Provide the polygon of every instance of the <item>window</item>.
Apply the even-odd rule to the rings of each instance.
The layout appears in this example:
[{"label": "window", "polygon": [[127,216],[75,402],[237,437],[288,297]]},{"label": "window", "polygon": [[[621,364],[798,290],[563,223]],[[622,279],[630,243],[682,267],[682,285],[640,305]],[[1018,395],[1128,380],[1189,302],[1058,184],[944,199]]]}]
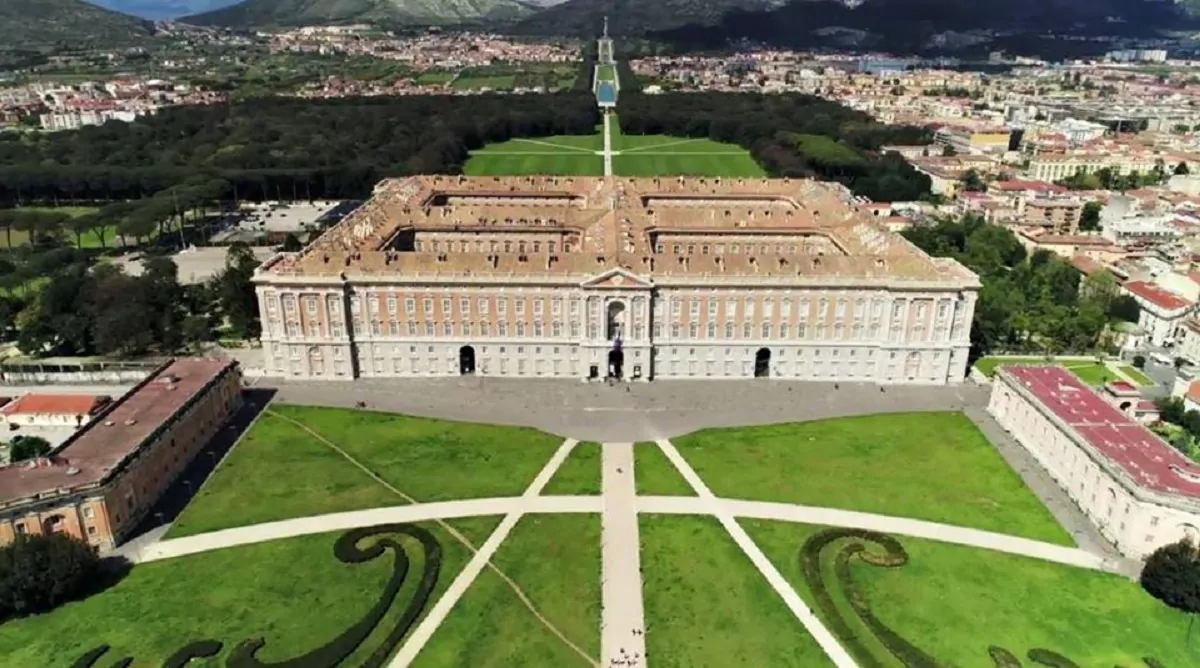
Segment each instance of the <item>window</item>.
[{"label": "window", "polygon": [[423,313],[427,316],[433,315],[433,299],[428,297],[423,299]]},{"label": "window", "polygon": [[676,317],[680,316],[682,308],[680,300],[676,298],[671,300],[671,316]]},{"label": "window", "polygon": [[561,322],[555,321],[552,324],[552,337],[558,338],[562,336],[562,326]]},{"label": "window", "polygon": [[410,320],[407,324],[407,334],[410,336],[416,336],[418,331],[417,322]]},{"label": "window", "polygon": [[464,317],[468,315],[470,311],[470,299],[466,297],[460,298],[460,303],[459,307],[460,311],[460,315]]},{"label": "window", "polygon": [[769,339],[771,336],[771,323],[767,322],[763,322],[761,327],[762,339]]},{"label": "window", "polygon": [[573,338],[579,338],[580,334],[580,324],[576,321],[570,322],[570,336]]},{"label": "window", "polygon": [[435,335],[435,324],[431,321],[425,321],[425,336],[431,337]]},{"label": "window", "polygon": [[317,311],[317,297],[309,295],[305,298],[306,312],[310,315],[315,315]]},{"label": "window", "polygon": [[541,321],[536,321],[534,324],[534,336],[539,338],[543,336],[543,326]]},{"label": "window", "polygon": [[730,320],[725,322],[724,331],[724,339],[734,339],[734,328],[735,326],[733,321]]},{"label": "window", "polygon": [[846,306],[846,300],[843,298],[838,298],[836,305],[836,317],[840,318],[845,316]]},{"label": "window", "polygon": [[698,338],[698,323],[694,321],[689,324],[689,338],[694,339]]},{"label": "window", "polygon": [[662,332],[662,328],[661,323],[655,322],[652,327],[652,337],[656,339],[661,338]]},{"label": "window", "polygon": [[535,298],[533,301],[533,313],[535,317],[539,317],[543,315],[543,311],[544,305],[543,299],[539,298]]},{"label": "window", "polygon": [[446,297],[441,299],[441,308],[443,316],[448,315],[451,311],[452,306],[450,298]]},{"label": "window", "polygon": [[746,322],[743,326],[742,339],[750,339],[752,335],[752,323]]},{"label": "window", "polygon": [[693,319],[698,318],[700,313],[700,301],[697,299],[691,299],[689,307],[689,316]]},{"label": "window", "polygon": [[824,318],[827,312],[828,308],[828,300],[825,298],[821,298],[818,303],[817,318]]},{"label": "window", "polygon": [[790,317],[791,313],[792,302],[790,298],[784,297],[781,302],[781,315],[784,319]]},{"label": "window", "polygon": [[526,335],[525,323],[523,321],[516,323],[516,337],[525,337]]},{"label": "window", "polygon": [[787,338],[789,334],[789,324],[785,322],[780,324],[779,333],[779,338],[783,339]]},{"label": "window", "polygon": [[472,323],[468,321],[464,321],[462,324],[463,337],[471,337],[473,329],[472,327]]},{"label": "window", "polygon": [[490,336],[490,323],[487,321],[483,321],[479,323],[480,327],[480,336]]},{"label": "window", "polygon": [[508,336],[507,326],[507,322],[503,321],[497,322],[497,331],[499,336],[504,337]]},{"label": "window", "polygon": [[498,297],[497,300],[497,311],[500,316],[505,316],[507,312],[507,301],[508,301],[506,297]]},{"label": "window", "polygon": [[671,338],[679,338],[681,330],[680,324],[676,322],[671,324]]},{"label": "window", "polygon": [[716,324],[713,320],[708,320],[706,327],[706,337],[709,339],[716,339]]},{"label": "window", "polygon": [[562,312],[562,299],[554,299],[552,302],[552,315],[556,316],[560,316]]},{"label": "window", "polygon": [[454,332],[454,327],[452,322],[448,321],[443,321],[443,332],[444,336],[453,336]]},{"label": "window", "polygon": [[752,297],[746,297],[744,303],[744,310],[743,317],[749,318],[754,316],[755,312],[755,305]]},{"label": "window", "polygon": [[725,317],[730,318],[735,317],[737,310],[737,306],[738,302],[733,299],[729,299],[726,301],[725,312]]},{"label": "window", "polygon": [[489,311],[489,302],[487,298],[479,298],[477,301],[477,310],[480,315],[487,315]]},{"label": "window", "polygon": [[764,303],[763,312],[764,317],[773,317],[774,311],[774,302],[772,298],[768,297],[764,299]]},{"label": "window", "polygon": [[387,305],[388,313],[395,316],[398,312],[398,302],[397,298],[393,295],[389,295],[387,298]]},{"label": "window", "polygon": [[517,316],[524,316],[525,312],[525,298],[517,298],[515,301],[515,311]]},{"label": "window", "polygon": [[85,507],[83,510],[83,517],[88,520],[94,519],[94,509],[91,507]]},{"label": "window", "polygon": [[577,299],[572,299],[570,303],[570,316],[578,316],[580,307],[580,301]]}]

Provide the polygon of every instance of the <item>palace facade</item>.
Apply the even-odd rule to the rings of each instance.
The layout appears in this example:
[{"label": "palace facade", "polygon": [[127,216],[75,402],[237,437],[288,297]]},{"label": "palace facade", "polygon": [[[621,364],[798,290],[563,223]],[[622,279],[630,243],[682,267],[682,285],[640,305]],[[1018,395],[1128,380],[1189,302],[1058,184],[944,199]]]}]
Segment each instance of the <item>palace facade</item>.
[{"label": "palace facade", "polygon": [[928,384],[956,383],[964,379],[978,277],[953,260],[929,257],[904,239],[881,228],[840,185],[793,179],[414,176],[381,182],[370,200],[299,253],[280,253],[261,266],[255,277],[262,319],[265,366],[274,376],[328,379],[459,375],[546,378],[750,378]]}]

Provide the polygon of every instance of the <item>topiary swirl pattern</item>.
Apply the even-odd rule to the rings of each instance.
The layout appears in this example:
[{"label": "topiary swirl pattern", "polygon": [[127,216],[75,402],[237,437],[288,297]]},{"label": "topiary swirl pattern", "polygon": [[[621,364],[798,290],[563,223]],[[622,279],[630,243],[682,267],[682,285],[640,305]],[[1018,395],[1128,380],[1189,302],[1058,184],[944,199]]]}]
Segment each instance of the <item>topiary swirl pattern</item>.
[{"label": "topiary swirl pattern", "polygon": [[[822,567],[822,556],[837,544],[831,568],[835,580],[856,618],[875,640],[906,668],[953,668],[950,663],[939,660],[901,636],[878,618],[853,579],[852,566],[855,560],[877,567],[898,568],[908,563],[908,553],[894,536],[866,530],[843,528],[830,528],[811,536],[800,549],[800,562],[804,578],[826,623],[862,668],[882,668],[893,663],[873,652],[866,637],[852,625],[836,604]],[[1025,654],[1029,663],[1025,664],[1010,650],[992,645],[986,650],[994,668],[1030,668],[1037,666],[1052,668],[1084,668],[1070,659],[1049,649],[1033,648]],[[1143,668],[1165,668],[1158,660],[1146,656]]]},{"label": "topiary swirl pattern", "polygon": [[[416,539],[424,556],[424,567],[415,594],[394,626],[375,650],[357,666],[361,668],[381,668],[423,612],[437,583],[442,563],[442,548],[434,535],[425,529],[411,524],[387,524],[349,530],[334,543],[334,556],[345,564],[360,564],[375,560],[390,550],[395,555],[392,571],[376,603],[358,622],[325,644],[301,656],[277,662],[267,662],[256,657],[267,641],[261,637],[246,639],[236,645],[225,662],[226,668],[349,668],[346,662],[369,638],[395,604],[395,599],[409,575],[411,561],[404,545],[395,536],[404,535]],[[220,641],[205,639],[191,642],[179,649],[164,662],[162,668],[184,668],[192,659],[216,657],[224,646]],[[72,668],[101,668],[99,662],[111,648],[103,645],[84,654],[72,664]],[[125,657],[111,664],[111,668],[126,668],[132,664],[133,657]]]}]

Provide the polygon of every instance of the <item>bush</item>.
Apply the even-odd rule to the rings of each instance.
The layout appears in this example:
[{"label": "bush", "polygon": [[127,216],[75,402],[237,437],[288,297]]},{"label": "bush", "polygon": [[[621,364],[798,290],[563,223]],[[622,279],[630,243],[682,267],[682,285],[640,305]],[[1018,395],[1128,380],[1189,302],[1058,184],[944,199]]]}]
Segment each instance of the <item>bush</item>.
[{"label": "bush", "polygon": [[1146,362],[1145,356],[1141,355],[1135,355],[1132,360],[1133,366],[1139,369],[1144,369]]},{"label": "bush", "polygon": [[[334,545],[334,554],[342,563],[353,564],[364,563],[377,558],[390,548],[395,556],[393,570],[378,601],[361,620],[328,643],[306,654],[283,662],[263,663],[255,656],[266,643],[262,636],[241,642],[233,651],[226,662],[227,668],[324,668],[341,665],[372,633],[390,609],[410,570],[410,563],[404,545],[386,534],[403,534],[417,539],[424,553],[424,568],[414,596],[393,629],[382,643],[363,664],[363,668],[378,668],[384,665],[424,609],[436,585],[442,562],[441,545],[429,531],[412,524],[390,524],[354,529],[342,535]],[[361,541],[379,536],[366,547],[360,547]]]},{"label": "bush", "polygon": [[0,619],[45,612],[86,593],[98,578],[100,560],[93,549],[82,541],[62,533],[45,535],[18,535],[14,543],[0,548]]},{"label": "bush", "polygon": [[10,461],[14,462],[18,462],[45,456],[51,449],[50,443],[44,438],[33,436],[18,435],[11,440],[10,445]]},{"label": "bush", "polygon": [[1200,549],[1189,540],[1185,539],[1181,541],[1161,547],[1148,557],[1140,577],[1141,585],[1146,592],[1173,608],[1191,614],[1200,613]]},{"label": "bush", "polygon": [[1051,668],[1079,668],[1078,664],[1057,653],[1049,650],[1038,648],[1029,650],[1027,657],[1034,663]]},{"label": "bush", "polygon": [[997,646],[989,646],[988,653],[993,662],[995,668],[1022,668],[1020,661],[1012,653],[1005,649]]}]

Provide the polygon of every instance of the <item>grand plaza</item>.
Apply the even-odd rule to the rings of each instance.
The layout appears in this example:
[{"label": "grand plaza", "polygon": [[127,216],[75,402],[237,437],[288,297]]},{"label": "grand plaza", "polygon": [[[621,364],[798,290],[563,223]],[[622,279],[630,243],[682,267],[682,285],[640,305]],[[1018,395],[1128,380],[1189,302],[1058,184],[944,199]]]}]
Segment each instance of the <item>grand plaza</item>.
[{"label": "grand plaza", "polygon": [[262,319],[265,364],[271,376],[325,378],[467,375],[542,378],[769,378],[931,384],[959,383],[965,375],[970,325],[979,286],[978,277],[952,259],[931,258],[899,236],[888,232],[839,185],[791,179],[416,176],[381,181],[370,200],[298,253],[280,253],[264,264],[255,276]]}]

